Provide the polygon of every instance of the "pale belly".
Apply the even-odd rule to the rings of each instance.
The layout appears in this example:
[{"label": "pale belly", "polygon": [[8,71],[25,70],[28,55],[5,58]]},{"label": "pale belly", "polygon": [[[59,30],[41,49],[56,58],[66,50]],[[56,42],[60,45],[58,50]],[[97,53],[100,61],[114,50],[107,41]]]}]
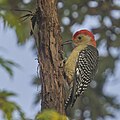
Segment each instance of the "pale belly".
[{"label": "pale belly", "polygon": [[65,72],[69,82],[71,82],[73,80],[75,69],[76,64],[78,57],[79,53],[82,49],[86,47],[86,44],[84,47],[83,44],[81,48],[81,46],[76,47],[72,52],[68,58],[65,64]]}]

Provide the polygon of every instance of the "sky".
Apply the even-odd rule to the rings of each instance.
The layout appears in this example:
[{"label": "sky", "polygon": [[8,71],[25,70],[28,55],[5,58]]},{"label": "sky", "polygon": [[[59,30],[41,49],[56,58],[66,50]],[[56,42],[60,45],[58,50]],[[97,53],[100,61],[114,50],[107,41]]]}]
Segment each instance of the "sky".
[{"label": "sky", "polygon": [[[13,78],[10,77],[5,71],[5,70],[0,67],[0,90],[6,90],[17,93],[18,95],[19,96],[9,99],[12,100],[19,104],[28,117],[33,119],[35,114],[40,110],[40,105],[39,105],[36,107],[35,108],[33,104],[34,98],[36,93],[39,93],[39,90],[35,87],[31,85],[33,76],[36,75],[37,75],[37,69],[38,63],[36,59],[36,56],[32,50],[33,41],[32,37],[29,41],[27,41],[25,45],[21,46],[18,46],[17,43],[17,37],[14,30],[10,28],[4,28],[3,26],[3,22],[4,21],[0,20],[0,56],[9,60],[11,60],[17,63],[22,67],[18,68],[13,67],[14,74]],[[120,83],[119,79],[120,67],[120,62],[119,60],[116,64],[116,70],[115,74],[117,80],[115,83],[112,77],[110,78],[108,78],[108,82],[106,84],[104,89],[105,93],[106,94],[113,95],[117,96],[117,99],[120,103],[120,91]],[[80,28],[85,28],[90,29],[94,24],[99,25],[99,23],[97,23],[97,18],[89,18],[89,16],[87,16],[85,23],[89,23],[88,24],[84,24],[81,26],[79,26],[77,25],[70,29],[73,32]],[[113,119],[107,118],[107,120],[120,120],[120,111],[116,111],[116,119]],[[93,23],[89,21],[93,19],[96,19],[96,23],[92,24]],[[100,55],[103,52],[101,48],[99,48]],[[2,120],[2,118],[0,115],[0,120]]]},{"label": "sky", "polygon": [[[22,46],[18,46],[17,43],[17,37],[13,29],[7,28],[4,29],[3,26],[3,22],[4,21],[0,20],[0,56],[4,58],[15,62],[19,64],[20,66],[20,68],[13,67],[14,75],[12,79],[0,65],[0,90],[6,90],[17,93],[19,95],[16,97],[10,99],[18,103],[25,112],[28,117],[33,118],[35,114],[39,111],[39,105],[37,108],[32,105],[35,96],[35,94],[39,92],[37,88],[31,85],[32,81],[32,79],[37,73],[37,65],[38,65],[35,54],[34,53],[31,48],[32,48],[33,43],[33,39],[30,39],[26,44]],[[1,116],[0,119],[1,120]]]}]

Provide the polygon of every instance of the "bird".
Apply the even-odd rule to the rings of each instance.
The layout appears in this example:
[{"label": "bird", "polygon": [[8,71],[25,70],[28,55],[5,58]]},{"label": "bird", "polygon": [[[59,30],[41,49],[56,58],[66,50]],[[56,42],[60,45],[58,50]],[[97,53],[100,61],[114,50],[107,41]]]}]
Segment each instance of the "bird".
[{"label": "bird", "polygon": [[66,61],[65,64],[64,68],[66,77],[69,84],[71,83],[71,88],[69,89],[69,93],[68,97],[65,102],[65,111],[69,106],[72,107],[73,107],[75,102],[78,97],[82,95],[89,85],[90,83],[94,78],[97,70],[99,55],[98,51],[96,47],[96,42],[93,33],[86,29],[82,29],[84,30],[79,30],[76,32],[75,33],[72,38],[72,41],[74,45],[75,46],[73,50]]}]

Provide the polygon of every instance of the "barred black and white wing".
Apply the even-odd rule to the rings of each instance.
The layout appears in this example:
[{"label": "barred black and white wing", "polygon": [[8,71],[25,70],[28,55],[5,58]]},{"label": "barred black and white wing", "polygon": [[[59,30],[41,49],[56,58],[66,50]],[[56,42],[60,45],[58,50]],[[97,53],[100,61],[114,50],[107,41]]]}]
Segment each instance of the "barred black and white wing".
[{"label": "barred black and white wing", "polygon": [[74,104],[78,96],[80,96],[88,86],[92,79],[93,80],[94,78],[96,73],[98,62],[98,52],[96,48],[90,45],[88,45],[85,49],[80,52],[77,60],[75,70],[73,82],[73,86],[70,93],[68,98],[65,103],[65,108],[66,110],[68,106],[71,106],[71,108]]}]

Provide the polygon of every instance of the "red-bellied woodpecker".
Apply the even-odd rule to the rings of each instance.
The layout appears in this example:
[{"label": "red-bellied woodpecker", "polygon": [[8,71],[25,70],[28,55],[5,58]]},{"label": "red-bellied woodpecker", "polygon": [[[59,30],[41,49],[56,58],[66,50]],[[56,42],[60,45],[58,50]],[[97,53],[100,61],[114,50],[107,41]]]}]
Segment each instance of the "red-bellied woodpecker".
[{"label": "red-bellied woodpecker", "polygon": [[96,73],[98,61],[98,52],[96,48],[96,42],[94,38],[94,36],[90,31],[86,30],[79,30],[81,31],[77,31],[73,36],[73,42],[75,46],[75,47],[70,55],[67,60],[65,64],[65,72],[69,83],[72,83],[72,87],[71,87],[69,95],[65,103],[65,108],[66,110],[68,106],[72,107],[74,104],[77,98],[78,97],[82,94],[89,84],[94,78]]}]

